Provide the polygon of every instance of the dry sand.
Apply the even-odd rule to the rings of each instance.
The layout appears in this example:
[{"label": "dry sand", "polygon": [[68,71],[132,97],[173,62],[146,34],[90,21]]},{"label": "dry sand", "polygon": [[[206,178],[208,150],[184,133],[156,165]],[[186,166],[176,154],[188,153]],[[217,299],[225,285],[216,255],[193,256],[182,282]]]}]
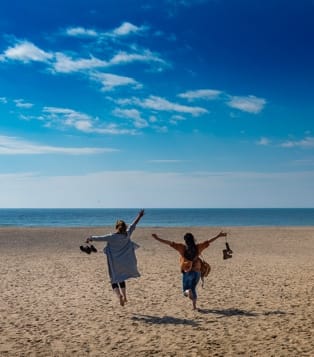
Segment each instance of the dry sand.
[{"label": "dry sand", "polygon": [[79,246],[87,235],[108,233],[110,228],[87,228],[0,228],[0,316],[0,356],[168,356],[314,356],[313,319],[314,227],[291,228],[224,227],[230,234],[229,244],[234,251],[233,259],[223,260],[224,237],[216,241],[203,253],[213,268],[203,287],[198,287],[200,311],[193,311],[189,300],[182,295],[177,252],[151,239],[152,231],[170,240],[181,241],[184,232],[191,231],[199,241],[214,236],[221,228],[137,228],[132,238],[142,246],[137,252],[141,278],[129,280],[127,284],[129,301],[122,309],[112,292],[108,279],[106,262],[102,253],[103,243],[96,243],[99,252],[90,255],[80,252]]}]

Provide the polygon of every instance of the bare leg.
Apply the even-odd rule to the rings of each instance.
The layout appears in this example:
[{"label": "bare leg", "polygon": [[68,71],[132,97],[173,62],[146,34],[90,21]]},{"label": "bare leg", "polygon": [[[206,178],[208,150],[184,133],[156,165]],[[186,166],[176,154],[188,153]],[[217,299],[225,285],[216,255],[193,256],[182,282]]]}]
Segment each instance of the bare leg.
[{"label": "bare leg", "polygon": [[122,295],[124,300],[124,304],[125,303],[127,302],[126,289],[127,288],[121,288]]},{"label": "bare leg", "polygon": [[120,305],[123,306],[124,306],[124,298],[120,291],[120,290],[118,287],[113,289],[114,292],[117,296],[120,302]]},{"label": "bare leg", "polygon": [[188,296],[190,300],[192,300],[193,305],[193,309],[195,310],[197,309],[196,305],[197,299],[192,297],[194,296],[193,295],[191,289],[188,291]]}]

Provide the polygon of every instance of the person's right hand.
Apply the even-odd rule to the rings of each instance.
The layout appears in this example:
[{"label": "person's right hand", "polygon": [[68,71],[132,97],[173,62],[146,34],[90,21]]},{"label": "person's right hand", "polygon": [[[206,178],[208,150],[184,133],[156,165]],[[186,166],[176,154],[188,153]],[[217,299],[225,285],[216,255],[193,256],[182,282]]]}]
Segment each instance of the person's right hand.
[{"label": "person's right hand", "polygon": [[222,231],[219,233],[220,238],[221,237],[226,237],[227,235],[227,233]]}]

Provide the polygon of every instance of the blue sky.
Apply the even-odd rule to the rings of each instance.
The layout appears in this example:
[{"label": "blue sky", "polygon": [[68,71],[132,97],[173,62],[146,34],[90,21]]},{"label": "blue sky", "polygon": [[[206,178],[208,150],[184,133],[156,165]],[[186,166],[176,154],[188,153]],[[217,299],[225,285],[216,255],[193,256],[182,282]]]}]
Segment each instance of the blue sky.
[{"label": "blue sky", "polygon": [[313,1],[185,0],[138,1],[133,0],[47,1],[39,5],[38,1],[6,1],[1,2],[0,22],[0,207],[314,207],[314,92]]}]

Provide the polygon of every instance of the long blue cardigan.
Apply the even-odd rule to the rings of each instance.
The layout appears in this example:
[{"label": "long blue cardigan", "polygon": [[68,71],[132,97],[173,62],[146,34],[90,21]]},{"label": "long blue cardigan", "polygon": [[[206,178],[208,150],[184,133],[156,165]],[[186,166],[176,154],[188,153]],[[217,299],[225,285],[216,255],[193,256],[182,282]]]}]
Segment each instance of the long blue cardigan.
[{"label": "long blue cardigan", "polygon": [[137,267],[137,261],[135,253],[135,249],[140,247],[130,239],[132,234],[135,229],[136,225],[133,223],[129,225],[127,230],[127,234],[112,233],[101,236],[93,236],[91,237],[93,241],[103,241],[108,243],[104,248],[104,254],[107,256],[108,268],[111,284],[121,282],[130,278],[136,278],[140,276]]}]

